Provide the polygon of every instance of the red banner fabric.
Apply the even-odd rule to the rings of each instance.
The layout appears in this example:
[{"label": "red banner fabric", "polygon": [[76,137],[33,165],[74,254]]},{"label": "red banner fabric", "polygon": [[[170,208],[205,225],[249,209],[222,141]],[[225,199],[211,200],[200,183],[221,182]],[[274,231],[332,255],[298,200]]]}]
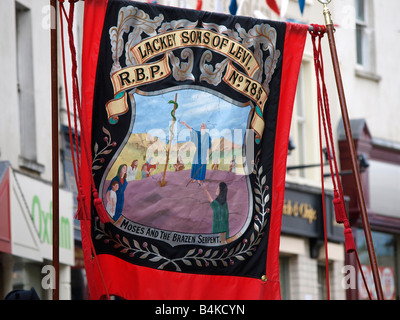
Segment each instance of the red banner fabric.
[{"label": "red banner fabric", "polygon": [[[81,177],[86,210],[91,213],[91,220],[82,221],[82,242],[91,299],[103,299],[108,295],[115,295],[125,299],[180,299],[195,300],[280,299],[279,270],[279,244],[285,185],[286,163],[291,117],[299,70],[308,27],[303,25],[260,20],[137,2],[113,0],[85,0],[85,9],[82,63],[82,132],[83,138]],[[91,197],[92,186],[90,175],[109,215],[110,223],[100,222]]]}]

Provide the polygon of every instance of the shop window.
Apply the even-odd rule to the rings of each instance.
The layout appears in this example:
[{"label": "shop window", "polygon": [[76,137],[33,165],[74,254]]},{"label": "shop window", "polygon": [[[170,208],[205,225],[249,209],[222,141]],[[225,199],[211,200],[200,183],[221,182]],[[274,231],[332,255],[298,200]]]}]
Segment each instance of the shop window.
[{"label": "shop window", "polygon": [[289,273],[289,257],[281,256],[279,259],[280,279],[281,297],[282,300],[289,300],[290,298]]},{"label": "shop window", "polygon": [[[394,235],[382,232],[372,231],[371,233],[380,277],[383,294],[385,300],[394,300],[398,294],[398,275],[397,262],[399,257],[396,253],[396,246],[398,240]],[[363,229],[358,229],[356,234],[357,244],[357,249],[364,276],[366,280],[368,289],[369,289],[372,295],[373,299],[377,298],[371,266]],[[368,294],[364,285],[360,272],[358,275],[358,291],[359,299],[365,300],[369,299]]]},{"label": "shop window", "polygon": [[[327,300],[328,298],[327,285],[327,273],[325,260],[320,262],[318,262],[318,266],[317,270],[318,274],[318,290],[319,300]],[[330,262],[328,265],[329,280],[331,283],[331,278],[332,270]]]},{"label": "shop window", "polygon": [[13,270],[12,279],[12,290],[20,290],[24,289],[24,270],[21,264],[20,263],[16,263],[14,266]]}]

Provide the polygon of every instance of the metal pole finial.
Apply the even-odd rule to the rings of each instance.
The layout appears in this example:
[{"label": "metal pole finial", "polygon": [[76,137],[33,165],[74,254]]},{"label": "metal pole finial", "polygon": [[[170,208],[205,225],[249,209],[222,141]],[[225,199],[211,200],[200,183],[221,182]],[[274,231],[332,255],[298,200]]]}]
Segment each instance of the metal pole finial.
[{"label": "metal pole finial", "polygon": [[325,21],[325,25],[333,25],[333,21],[332,20],[330,11],[328,7],[328,4],[332,1],[330,0],[318,0],[322,5],[323,3],[323,13]]}]

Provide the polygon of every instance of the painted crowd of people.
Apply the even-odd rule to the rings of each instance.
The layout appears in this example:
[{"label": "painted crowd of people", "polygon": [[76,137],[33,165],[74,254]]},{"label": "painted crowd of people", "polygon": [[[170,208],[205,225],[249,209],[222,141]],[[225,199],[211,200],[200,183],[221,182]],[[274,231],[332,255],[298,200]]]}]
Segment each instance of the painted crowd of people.
[{"label": "painted crowd of people", "polygon": [[[210,194],[205,183],[206,170],[211,146],[211,139],[204,123],[201,124],[200,131],[195,130],[185,122],[179,122],[190,130],[190,139],[194,144],[196,148],[191,167],[190,182],[196,182],[202,187],[209,202],[213,213],[211,233],[220,233],[223,243],[229,236],[229,211],[227,201],[228,185],[224,182],[220,182],[217,187],[215,200]],[[138,160],[133,160],[130,166],[122,163],[119,167],[116,175],[111,181],[108,187],[106,195],[107,204],[106,209],[115,222],[118,220],[122,213],[124,202],[124,193],[129,181],[136,180],[138,169]],[[153,171],[157,168],[158,163],[152,165],[152,158],[150,158],[141,166],[141,178],[144,179],[150,176]],[[174,165],[175,171],[180,171],[184,169],[184,164],[178,159],[177,164]],[[235,173],[235,161],[233,160],[230,165],[230,171]],[[215,170],[219,166],[215,166],[211,169]]]},{"label": "painted crowd of people", "polygon": [[[106,208],[107,211],[114,221],[117,221],[120,216],[121,216],[124,203],[124,193],[127,186],[128,182],[136,180],[137,175],[138,171],[138,160],[134,159],[129,167],[125,164],[121,164],[118,169],[115,177],[111,181],[107,189],[106,196],[107,201]],[[156,169],[158,164],[151,164],[152,158],[149,158],[143,165],[141,169],[141,175],[142,179],[149,177],[151,173]]]}]

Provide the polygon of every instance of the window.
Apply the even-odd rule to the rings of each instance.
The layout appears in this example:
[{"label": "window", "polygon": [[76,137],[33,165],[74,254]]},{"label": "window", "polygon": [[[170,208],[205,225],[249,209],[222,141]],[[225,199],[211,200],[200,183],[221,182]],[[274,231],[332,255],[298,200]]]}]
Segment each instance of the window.
[{"label": "window", "polygon": [[312,179],[319,179],[320,175],[319,162],[319,145],[317,108],[316,101],[315,80],[315,73],[312,59],[306,57],[303,61],[300,68],[298,79],[294,104],[290,135],[290,143],[288,153],[288,160],[287,164],[288,170],[288,177]]},{"label": "window", "polygon": [[[306,119],[305,107],[304,92],[304,81],[303,68],[300,68],[297,91],[296,94],[296,112],[297,130],[296,130],[298,145],[298,160],[300,164],[305,164],[305,151],[306,153],[305,147],[306,137],[305,133]],[[300,170],[300,176],[304,177],[304,170]]]},{"label": "window", "polygon": [[365,53],[367,48],[367,42],[365,41],[366,31],[365,33],[366,28],[365,9],[363,0],[357,0],[356,3],[356,35],[357,57],[357,64],[362,65],[363,65],[363,61],[365,64]]},{"label": "window", "polygon": [[43,172],[43,166],[37,163],[36,129],[35,110],[33,64],[32,24],[31,11],[16,1],[16,26],[17,70],[17,86],[19,101],[20,141],[21,151],[20,149],[19,165],[24,168],[36,172]]},{"label": "window", "polygon": [[[319,300],[327,300],[328,296],[327,291],[327,273],[325,261],[319,261],[318,264],[318,290]],[[331,265],[330,263],[328,264],[329,282],[331,282],[331,275],[332,271],[331,269]]]},{"label": "window", "polygon": [[[398,299],[398,285],[399,287],[397,272],[398,274],[398,260],[399,258],[397,252],[398,241],[397,237],[391,234],[377,231],[371,231],[372,238],[379,271],[381,284],[384,297],[385,300],[391,300]],[[364,276],[366,280],[368,288],[372,294],[374,300],[376,297],[376,293],[369,255],[366,243],[364,231],[363,229],[357,229],[356,237],[357,241],[357,249]],[[358,287],[359,299],[369,300],[369,298],[360,273],[358,275]]]},{"label": "window", "polygon": [[289,259],[291,259],[287,256],[280,256],[279,259],[280,278],[281,298],[283,300],[289,300],[290,298],[289,274]]},{"label": "window", "polygon": [[356,0],[356,6],[355,11],[356,17],[355,22],[356,20],[356,51],[357,65],[361,70],[369,72],[375,72],[374,63],[374,48],[373,44],[374,36],[374,31],[372,23],[372,18],[370,14],[370,10],[371,6],[369,0]]}]

